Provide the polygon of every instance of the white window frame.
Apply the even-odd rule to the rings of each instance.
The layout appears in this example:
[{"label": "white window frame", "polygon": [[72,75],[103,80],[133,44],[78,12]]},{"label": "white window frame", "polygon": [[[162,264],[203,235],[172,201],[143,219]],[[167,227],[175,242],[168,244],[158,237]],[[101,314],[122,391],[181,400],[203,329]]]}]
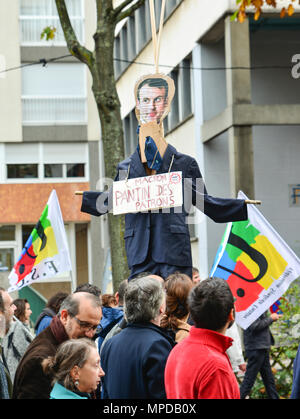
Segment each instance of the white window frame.
[{"label": "white window frame", "polygon": [[[29,161],[25,159],[24,163],[19,159],[14,163],[11,162],[7,163],[5,160],[5,154],[4,149],[2,156],[0,153],[0,165],[2,165],[2,169],[0,173],[0,183],[12,184],[29,183],[74,183],[89,182],[89,167],[88,144],[84,143],[85,154],[81,160],[82,161],[76,161],[64,163],[59,163],[55,161],[45,161],[43,157],[44,156],[43,143],[36,143],[39,148],[39,161]],[[38,164],[38,178],[21,178],[7,179],[7,164],[33,164]],[[55,178],[48,178],[44,177],[44,164],[63,164],[63,177]],[[67,164],[75,164],[77,163],[81,163],[85,165],[85,177],[67,177],[67,169],[66,171]],[[23,143],[20,143],[20,147],[22,147]],[[71,144],[65,143],[69,146],[73,145]],[[6,144],[9,146],[9,143]]]}]

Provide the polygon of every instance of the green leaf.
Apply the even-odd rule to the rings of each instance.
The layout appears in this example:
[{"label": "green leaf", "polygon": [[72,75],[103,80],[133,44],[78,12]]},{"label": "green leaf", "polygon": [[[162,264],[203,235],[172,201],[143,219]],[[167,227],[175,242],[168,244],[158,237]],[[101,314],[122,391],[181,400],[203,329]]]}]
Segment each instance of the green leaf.
[{"label": "green leaf", "polygon": [[233,21],[236,19],[239,12],[239,10],[235,11],[235,13],[231,16],[230,20]]}]

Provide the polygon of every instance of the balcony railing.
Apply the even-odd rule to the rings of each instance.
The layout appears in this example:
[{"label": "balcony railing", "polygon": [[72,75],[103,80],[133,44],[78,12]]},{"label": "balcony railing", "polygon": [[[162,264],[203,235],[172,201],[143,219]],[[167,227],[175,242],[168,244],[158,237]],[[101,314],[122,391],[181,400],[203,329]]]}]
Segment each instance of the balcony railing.
[{"label": "balcony railing", "polygon": [[[59,46],[67,45],[66,44],[63,32],[60,23],[58,16],[20,16],[21,45],[36,45]],[[75,32],[80,42],[84,44],[84,19],[81,17],[71,17],[70,19]],[[45,28],[45,27],[52,26],[56,28],[55,38],[50,41],[46,41],[45,38],[41,40],[41,34]]]},{"label": "balcony railing", "polygon": [[22,96],[23,125],[61,125],[68,124],[66,125],[87,124],[87,104],[86,97],[78,96]]}]

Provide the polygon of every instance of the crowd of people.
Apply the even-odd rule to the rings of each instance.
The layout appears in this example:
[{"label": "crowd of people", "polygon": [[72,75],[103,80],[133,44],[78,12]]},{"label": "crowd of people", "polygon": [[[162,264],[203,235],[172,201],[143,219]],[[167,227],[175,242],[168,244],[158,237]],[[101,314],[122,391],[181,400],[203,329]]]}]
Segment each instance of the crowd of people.
[{"label": "crowd of people", "polygon": [[[244,399],[249,397],[257,376],[260,371],[269,399],[279,398],[270,364],[269,350],[274,341],[270,329],[272,323],[280,319],[280,315],[263,313],[242,335],[235,322],[234,298],[226,281],[217,277],[201,280],[197,269],[193,268],[192,278],[183,273],[175,272],[164,279],[149,272],[140,273],[135,278],[122,281],[116,294],[101,294],[101,290],[95,285],[83,284],[70,294],[59,292],[51,297],[37,319],[34,328],[30,327],[31,310],[29,302],[24,299],[13,300],[4,288],[0,288],[0,335],[1,341],[0,364],[0,398],[5,399],[209,399]],[[292,398],[300,398],[300,377],[298,355],[294,367]],[[241,385],[238,384],[237,375],[241,378]]]}]

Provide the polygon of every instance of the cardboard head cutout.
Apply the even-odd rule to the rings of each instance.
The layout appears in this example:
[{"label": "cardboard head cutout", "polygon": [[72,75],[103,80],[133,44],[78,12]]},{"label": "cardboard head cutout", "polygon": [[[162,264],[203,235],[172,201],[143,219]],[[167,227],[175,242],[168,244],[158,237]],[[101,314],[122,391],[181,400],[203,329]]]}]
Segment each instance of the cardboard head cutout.
[{"label": "cardboard head cutout", "polygon": [[156,73],[144,76],[136,82],[134,93],[135,93],[136,107],[135,112],[140,126],[139,137],[139,141],[141,153],[141,158],[142,162],[146,162],[147,160],[144,153],[145,147],[145,141],[147,137],[151,137],[155,143],[161,156],[164,154],[167,144],[164,138],[163,123],[163,119],[166,117],[170,110],[171,103],[175,93],[175,88],[173,80],[170,77],[163,74]]},{"label": "cardboard head cutout", "polygon": [[174,82],[170,77],[163,74],[150,74],[143,77],[136,82],[134,93],[135,91],[136,108],[135,112],[140,125],[147,123],[156,121],[157,124],[160,124],[169,112],[171,103],[174,96],[175,90]]}]

